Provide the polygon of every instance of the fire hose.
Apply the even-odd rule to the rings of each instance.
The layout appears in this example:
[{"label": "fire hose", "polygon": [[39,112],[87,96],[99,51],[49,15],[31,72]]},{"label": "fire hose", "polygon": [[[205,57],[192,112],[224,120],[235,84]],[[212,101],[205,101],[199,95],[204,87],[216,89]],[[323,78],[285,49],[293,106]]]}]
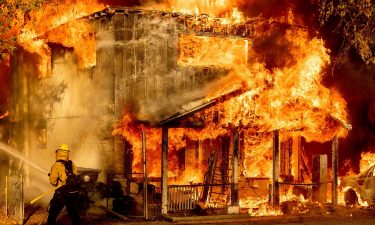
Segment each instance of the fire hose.
[{"label": "fire hose", "polygon": [[30,201],[30,204],[33,204],[40,199],[56,190],[62,187],[63,186],[59,186],[57,187],[56,187],[40,195],[34,199]]},{"label": "fire hose", "polygon": [[[40,195],[34,199],[30,201],[30,204],[33,204],[40,199],[56,190],[62,187],[63,186],[58,186],[54,188],[50,190],[49,190],[46,192]],[[47,208],[47,212],[43,219],[42,219],[38,225],[41,225],[47,217],[48,215],[48,209],[50,206],[50,202]]]}]

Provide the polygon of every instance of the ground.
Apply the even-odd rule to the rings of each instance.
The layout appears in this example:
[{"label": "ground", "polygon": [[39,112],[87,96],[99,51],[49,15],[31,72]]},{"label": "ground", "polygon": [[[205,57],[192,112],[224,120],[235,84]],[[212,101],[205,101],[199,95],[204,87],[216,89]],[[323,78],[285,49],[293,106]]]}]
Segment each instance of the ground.
[{"label": "ground", "polygon": [[[252,225],[263,224],[267,225],[276,224],[292,224],[297,225],[301,224],[310,225],[366,225],[375,224],[375,209],[373,208],[350,209],[343,207],[338,207],[334,209],[327,207],[323,207],[319,210],[314,209],[303,215],[297,215],[266,217],[252,217],[245,215],[204,216],[196,217],[179,217],[178,221],[156,220],[146,221],[141,218],[130,218],[129,221],[123,221],[115,217],[106,215],[104,212],[98,209],[92,210],[84,215],[82,215],[83,225],[89,225],[157,225],[190,224],[194,225],[207,224],[220,224],[227,225],[231,224],[242,225]],[[40,209],[32,215],[25,225],[38,225],[46,215],[45,210]],[[69,225],[71,224],[66,212],[62,212],[62,214],[59,218],[57,225]],[[10,220],[0,219],[0,225],[11,225]]]}]

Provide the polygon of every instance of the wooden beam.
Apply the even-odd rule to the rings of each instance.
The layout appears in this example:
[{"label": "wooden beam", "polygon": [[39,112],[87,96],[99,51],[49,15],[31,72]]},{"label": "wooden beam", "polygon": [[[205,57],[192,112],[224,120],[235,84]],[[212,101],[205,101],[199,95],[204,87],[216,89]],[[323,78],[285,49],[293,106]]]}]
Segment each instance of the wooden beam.
[{"label": "wooden beam", "polygon": [[145,133],[146,132],[142,131],[142,146],[143,164],[143,197],[144,215],[145,219],[148,219],[148,202],[147,198],[148,192],[148,183],[147,179],[146,162],[146,138]]},{"label": "wooden beam", "polygon": [[166,215],[168,212],[168,188],[167,184],[168,178],[168,128],[166,127],[162,127],[162,145],[161,164],[161,187],[162,191],[161,212],[162,215]]},{"label": "wooden beam", "polygon": [[313,164],[312,169],[312,182],[315,183],[320,183],[319,185],[315,186],[312,187],[312,200],[315,202],[326,203],[327,199],[327,179],[326,181],[327,175],[327,155],[313,155],[312,160]]},{"label": "wooden beam", "polygon": [[271,194],[272,206],[276,207],[277,206],[279,205],[279,185],[278,181],[279,175],[279,133],[277,130],[273,132],[273,162],[272,181],[272,190]]},{"label": "wooden beam", "polygon": [[332,186],[331,184],[332,190],[332,195],[331,193],[332,199],[332,204],[333,206],[337,206],[338,202],[338,145],[339,143],[338,138],[336,135],[332,141]]},{"label": "wooden beam", "polygon": [[233,146],[232,165],[232,173],[233,181],[231,195],[231,205],[233,206],[237,206],[239,205],[238,192],[238,181],[239,175],[238,166],[239,146],[239,134],[237,130],[233,131]]}]

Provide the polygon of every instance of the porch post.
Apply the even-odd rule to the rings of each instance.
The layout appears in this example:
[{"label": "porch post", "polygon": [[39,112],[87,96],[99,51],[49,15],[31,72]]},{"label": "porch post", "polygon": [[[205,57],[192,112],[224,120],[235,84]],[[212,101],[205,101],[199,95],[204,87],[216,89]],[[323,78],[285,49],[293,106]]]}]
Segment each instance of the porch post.
[{"label": "porch post", "polygon": [[338,138],[336,135],[332,141],[332,186],[331,184],[332,190],[332,195],[331,193],[332,199],[332,204],[333,206],[337,206],[338,202],[338,142],[339,144]]},{"label": "porch post", "polygon": [[237,130],[233,131],[233,147],[232,166],[233,170],[232,171],[233,182],[231,194],[231,205],[233,206],[237,206],[239,205],[238,196],[238,176],[239,178],[238,171],[238,165],[239,145],[239,135]]},{"label": "porch post", "polygon": [[167,184],[168,176],[168,128],[163,126],[162,129],[162,143],[161,168],[161,190],[162,194],[161,205],[161,213],[162,215],[166,215],[168,211],[168,188]]},{"label": "porch post", "polygon": [[279,173],[279,130],[278,132],[277,130],[273,132],[273,162],[272,181],[272,206],[274,206],[274,207],[279,205],[279,185],[278,181]]},{"label": "porch post", "polygon": [[143,207],[144,213],[143,211],[145,219],[148,219],[148,199],[147,201],[148,189],[147,172],[146,167],[147,169],[146,160],[146,138],[145,133],[142,129],[142,146],[143,164],[143,203],[144,209]]}]

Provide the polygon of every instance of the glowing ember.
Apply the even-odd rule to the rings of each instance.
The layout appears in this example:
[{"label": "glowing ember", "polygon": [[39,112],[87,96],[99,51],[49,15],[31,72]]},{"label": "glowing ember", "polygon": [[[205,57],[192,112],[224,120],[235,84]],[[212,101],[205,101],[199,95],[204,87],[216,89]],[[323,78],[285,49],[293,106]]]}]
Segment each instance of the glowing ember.
[{"label": "glowing ember", "polygon": [[268,200],[269,199],[265,200],[261,198],[254,198],[250,197],[245,199],[240,199],[239,205],[242,208],[248,209],[248,213],[252,216],[274,216],[281,215],[283,214],[279,208],[273,208],[268,204]]},{"label": "glowing ember", "polygon": [[2,119],[8,116],[9,114],[8,110],[7,112],[6,112],[3,114],[1,115],[0,113],[0,119]]}]

